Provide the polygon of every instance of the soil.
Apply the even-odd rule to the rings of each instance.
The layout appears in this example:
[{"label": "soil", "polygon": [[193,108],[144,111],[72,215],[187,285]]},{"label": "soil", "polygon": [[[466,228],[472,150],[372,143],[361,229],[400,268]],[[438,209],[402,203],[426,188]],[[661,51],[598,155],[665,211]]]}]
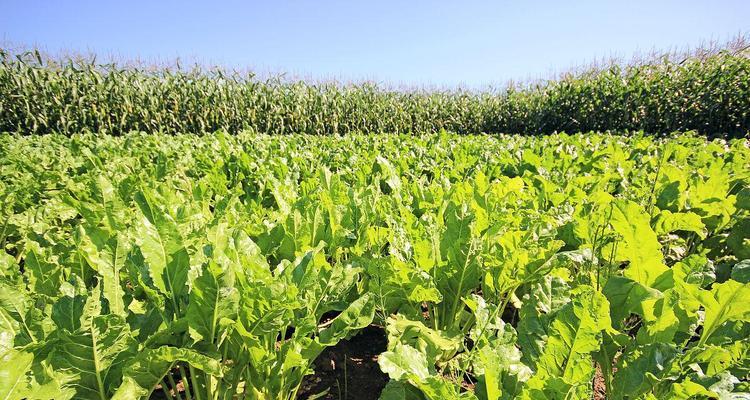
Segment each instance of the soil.
[{"label": "soil", "polygon": [[596,372],[594,377],[593,384],[594,400],[606,400],[606,386],[603,374],[602,373],[601,369],[598,364],[596,367]]},{"label": "soil", "polygon": [[385,333],[382,327],[371,325],[349,340],[343,340],[336,345],[323,351],[313,364],[315,374],[305,377],[298,395],[298,399],[305,399],[327,390],[329,391],[319,399],[334,400],[345,399],[368,400],[376,400],[389,379],[380,369],[377,363],[377,355],[386,351],[387,341]]}]

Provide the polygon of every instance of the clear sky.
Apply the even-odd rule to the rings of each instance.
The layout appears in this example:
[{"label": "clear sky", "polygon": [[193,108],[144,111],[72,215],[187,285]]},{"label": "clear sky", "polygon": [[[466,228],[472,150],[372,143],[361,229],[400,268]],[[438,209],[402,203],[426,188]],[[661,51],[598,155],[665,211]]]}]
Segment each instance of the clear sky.
[{"label": "clear sky", "polygon": [[369,79],[392,84],[480,87],[513,79],[520,80],[549,77],[553,73],[603,57],[615,56],[628,57],[635,52],[697,45],[703,40],[724,40],[741,32],[750,32],[750,0],[703,1],[684,0],[574,1],[383,1],[203,1],[66,1],[0,0],[0,38],[7,43],[38,46],[52,53],[62,50],[87,51],[124,58],[197,60],[203,63],[236,68],[248,68],[267,73],[289,72],[294,77],[351,81]]}]

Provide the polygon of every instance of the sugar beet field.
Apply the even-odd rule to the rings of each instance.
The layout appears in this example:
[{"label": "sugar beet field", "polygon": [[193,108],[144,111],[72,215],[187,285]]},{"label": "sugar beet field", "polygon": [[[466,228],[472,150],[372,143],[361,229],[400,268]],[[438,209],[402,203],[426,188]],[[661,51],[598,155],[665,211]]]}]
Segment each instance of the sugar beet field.
[{"label": "sugar beet field", "polygon": [[[426,94],[376,98],[342,87],[339,103],[315,103],[326,96],[310,85],[304,95],[283,85],[259,94],[245,82],[223,83],[203,115],[175,118],[171,108],[194,95],[181,89],[212,86],[217,79],[175,81],[131,71],[117,77],[97,69],[4,62],[0,74],[0,152],[0,399],[169,399],[173,400],[418,399],[750,399],[750,146],[742,131],[747,128],[748,59],[720,54],[736,63],[712,89],[728,94],[717,99],[691,89],[681,93],[691,109],[672,102],[657,110],[645,103],[629,111],[630,101],[597,103],[575,110],[596,126],[614,115],[611,132],[550,133],[566,97],[594,93],[561,83],[499,98],[436,94],[434,108]],[[676,78],[661,88],[710,75],[716,58],[663,67]],[[525,121],[538,135],[497,134],[515,122],[492,113],[507,110],[513,118],[527,107],[543,107]],[[606,73],[571,80],[581,88],[605,86]],[[656,135],[634,131],[654,123],[655,131],[698,130]],[[387,106],[363,117],[372,104],[386,104],[404,111],[394,115]],[[250,92],[267,101],[268,110],[250,104]],[[356,113],[325,114],[335,104]],[[381,115],[390,127],[367,127]],[[309,108],[290,111],[304,97]],[[468,111],[452,119],[462,100]],[[153,121],[163,121],[165,130],[151,129]],[[221,114],[235,125],[221,127]],[[138,102],[151,92],[152,105]],[[625,78],[622,92],[634,93]],[[538,105],[541,98],[563,103]]]}]

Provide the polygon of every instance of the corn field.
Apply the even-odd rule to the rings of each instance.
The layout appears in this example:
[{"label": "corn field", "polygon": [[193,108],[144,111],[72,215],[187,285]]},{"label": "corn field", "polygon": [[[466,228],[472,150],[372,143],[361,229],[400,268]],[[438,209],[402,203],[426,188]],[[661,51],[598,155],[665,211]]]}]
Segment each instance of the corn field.
[{"label": "corn field", "polygon": [[2,51],[0,63],[0,131],[30,134],[96,132],[118,135],[132,131],[175,133],[202,133],[223,130],[232,133],[246,130],[270,134],[304,133],[326,135],[354,132],[423,133],[445,130],[460,133],[509,133],[542,134],[564,131],[642,131],[653,133],[693,130],[709,136],[744,137],[750,127],[750,59],[746,52],[722,51],[703,57],[690,57],[680,61],[668,59],[635,65],[613,65],[565,75],[558,79],[526,85],[510,85],[503,91],[435,90],[392,90],[374,83],[342,84],[265,79],[219,70],[178,70],[167,68],[147,69],[72,60],[47,60],[34,51],[18,54]]}]

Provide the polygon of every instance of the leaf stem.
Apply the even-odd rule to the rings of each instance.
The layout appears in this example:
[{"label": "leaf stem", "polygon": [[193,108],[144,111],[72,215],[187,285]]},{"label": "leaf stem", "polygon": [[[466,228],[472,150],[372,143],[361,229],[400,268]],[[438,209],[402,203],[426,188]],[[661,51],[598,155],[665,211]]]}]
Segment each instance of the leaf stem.
[{"label": "leaf stem", "polygon": [[185,390],[185,393],[187,400],[192,400],[192,397],[190,389],[190,385],[184,370],[184,367],[180,364],[178,367],[183,385]]},{"label": "leaf stem", "polygon": [[176,382],[174,380],[172,376],[171,371],[168,371],[166,375],[171,388],[175,395],[178,400],[182,400],[182,397],[180,393],[177,388]]},{"label": "leaf stem", "polygon": [[190,365],[188,363],[188,366],[190,374],[191,385],[194,389],[192,390],[194,391],[196,400],[201,400],[202,398],[200,392],[200,387],[197,383],[197,373],[194,368]]}]

